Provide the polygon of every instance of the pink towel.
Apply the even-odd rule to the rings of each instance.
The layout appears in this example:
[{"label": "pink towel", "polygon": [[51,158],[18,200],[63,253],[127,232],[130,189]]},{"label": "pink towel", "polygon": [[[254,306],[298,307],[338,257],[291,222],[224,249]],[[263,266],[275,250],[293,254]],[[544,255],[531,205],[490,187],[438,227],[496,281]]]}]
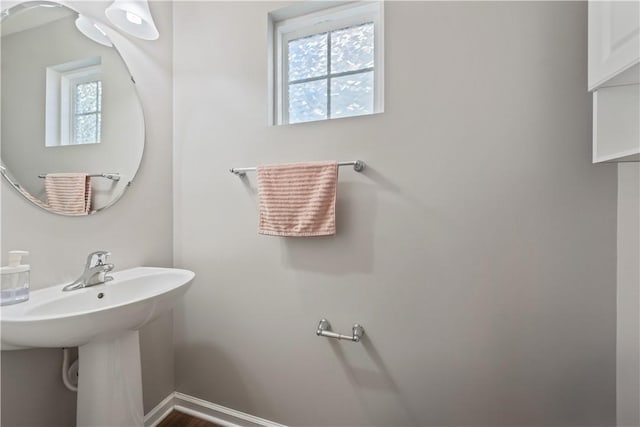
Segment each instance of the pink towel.
[{"label": "pink towel", "polygon": [[336,161],[330,162],[304,163],[297,164],[258,166],[257,173],[259,196],[259,234],[282,236],[313,236],[332,235],[336,234],[335,221],[335,212],[338,166]]},{"label": "pink towel", "polygon": [[91,198],[91,188],[90,177],[85,173],[52,173],[45,176],[45,187],[48,204],[51,210],[60,213],[70,215],[84,215],[89,214]]}]

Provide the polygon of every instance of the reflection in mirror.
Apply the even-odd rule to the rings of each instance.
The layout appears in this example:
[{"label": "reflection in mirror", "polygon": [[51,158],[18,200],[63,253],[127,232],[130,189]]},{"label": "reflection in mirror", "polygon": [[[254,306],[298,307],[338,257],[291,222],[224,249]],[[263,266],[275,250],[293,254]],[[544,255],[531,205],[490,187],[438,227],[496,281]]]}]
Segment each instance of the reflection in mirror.
[{"label": "reflection in mirror", "polygon": [[88,24],[106,38],[104,31],[87,18],[68,8],[53,2],[27,2],[3,11],[1,24],[1,146],[2,174],[27,200],[51,212],[66,215],[84,215],[102,210],[116,202],[123,194],[138,170],[144,149],[144,118],[137,91],[126,65],[116,49],[92,36],[84,36]]},{"label": "reflection in mirror", "polygon": [[73,145],[99,143],[101,134],[102,88],[101,64],[102,58],[98,56],[46,67],[45,118],[45,146],[50,147],[66,145]]}]

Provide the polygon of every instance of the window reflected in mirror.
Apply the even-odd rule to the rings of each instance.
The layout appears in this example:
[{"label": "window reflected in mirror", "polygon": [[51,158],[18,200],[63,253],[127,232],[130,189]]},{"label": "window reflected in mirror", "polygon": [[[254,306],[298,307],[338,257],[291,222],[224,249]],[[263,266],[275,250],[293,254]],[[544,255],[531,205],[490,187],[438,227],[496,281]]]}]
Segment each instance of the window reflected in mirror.
[{"label": "window reflected in mirror", "polygon": [[45,146],[50,147],[85,144],[93,144],[100,143],[102,116],[102,78],[101,57],[95,57],[52,66],[46,68],[46,123]]}]

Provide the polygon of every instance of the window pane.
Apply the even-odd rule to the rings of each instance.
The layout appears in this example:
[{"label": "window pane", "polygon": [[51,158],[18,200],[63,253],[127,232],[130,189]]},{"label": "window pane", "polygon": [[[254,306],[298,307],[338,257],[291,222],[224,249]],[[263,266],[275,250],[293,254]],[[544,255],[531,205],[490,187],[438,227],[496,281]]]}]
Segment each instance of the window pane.
[{"label": "window pane", "polygon": [[360,73],[336,78],[331,80],[331,117],[333,118],[353,116],[373,113],[374,96],[373,83],[374,71]]},{"label": "window pane", "polygon": [[97,106],[98,100],[98,87],[97,82],[89,82],[87,83],[83,83],[76,85],[75,102],[76,109],[76,113],[82,113],[93,112],[98,110]]},{"label": "window pane", "polygon": [[289,63],[288,75],[289,81],[292,81],[314,77],[322,76],[327,74],[327,33],[324,33],[289,41],[288,46],[288,65]]},{"label": "window pane", "polygon": [[326,119],[327,117],[327,80],[319,80],[305,83],[293,84],[289,86],[289,123],[294,123]]},{"label": "window pane", "polygon": [[97,81],[97,109],[95,110],[100,111],[101,111],[102,93],[102,88],[101,81]]},{"label": "window pane", "polygon": [[95,114],[90,114],[86,115],[76,116],[74,126],[75,144],[82,144],[95,143],[99,142],[98,138],[97,115]]},{"label": "window pane", "polygon": [[374,67],[374,24],[370,23],[362,25],[338,30],[331,32],[331,73],[337,73]]},{"label": "window pane", "polygon": [[94,142],[99,143],[101,140],[101,113],[98,113],[97,116],[97,124],[96,137],[96,141]]}]

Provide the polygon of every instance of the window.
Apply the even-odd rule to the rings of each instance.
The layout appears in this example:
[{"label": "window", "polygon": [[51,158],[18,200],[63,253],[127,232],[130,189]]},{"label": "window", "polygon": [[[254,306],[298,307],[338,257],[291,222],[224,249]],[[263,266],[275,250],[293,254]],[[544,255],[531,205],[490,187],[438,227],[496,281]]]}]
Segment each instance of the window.
[{"label": "window", "polygon": [[46,147],[99,143],[101,138],[102,108],[102,93],[101,58],[97,57],[48,67],[46,71],[46,126],[45,143]]},{"label": "window", "polygon": [[358,2],[293,17],[286,11],[278,11],[271,14],[274,48],[271,56],[274,65],[273,102],[274,113],[272,122],[276,124],[296,123],[377,113],[382,111],[383,77],[382,3]]},{"label": "window", "polygon": [[73,114],[71,130],[71,138],[72,144],[100,143],[101,111],[102,85],[101,80],[94,80],[95,76],[91,76],[88,81],[77,81],[73,82],[74,92],[72,102],[72,108]]}]

